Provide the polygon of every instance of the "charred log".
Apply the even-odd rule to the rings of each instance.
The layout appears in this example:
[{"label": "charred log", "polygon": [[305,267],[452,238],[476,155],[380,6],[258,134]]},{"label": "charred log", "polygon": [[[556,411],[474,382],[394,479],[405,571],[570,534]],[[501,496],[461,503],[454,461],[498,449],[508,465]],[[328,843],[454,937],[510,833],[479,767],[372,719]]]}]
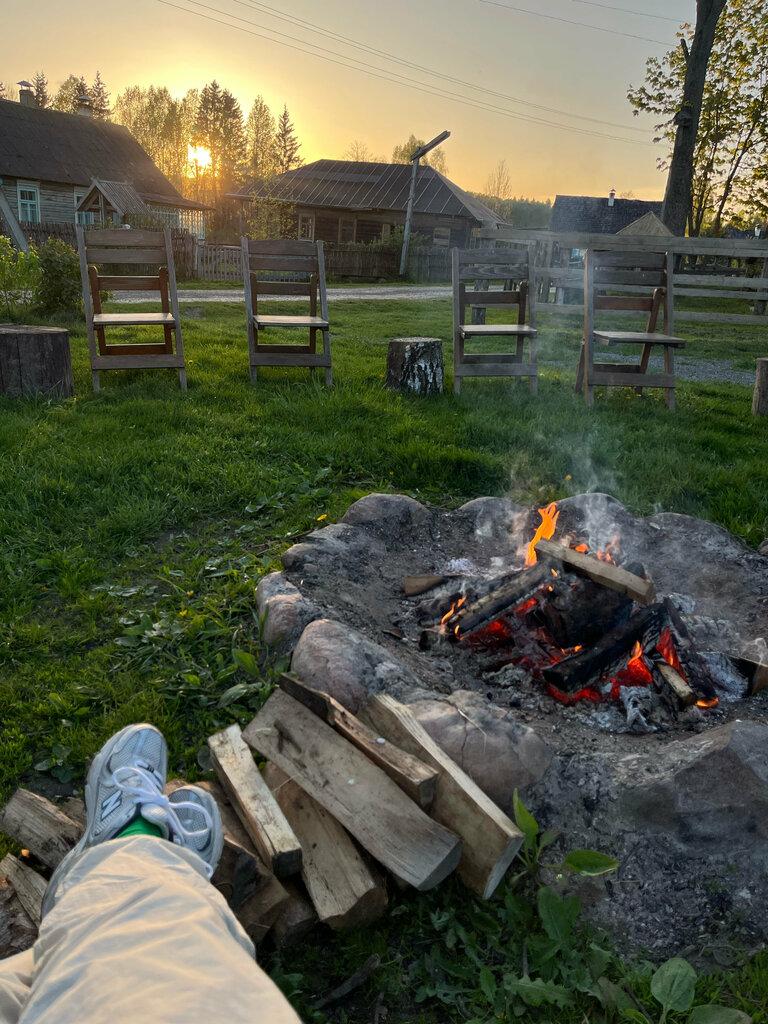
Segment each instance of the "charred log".
[{"label": "charred log", "polygon": [[476,600],[466,602],[452,613],[444,622],[445,629],[462,637],[469,635],[484,625],[492,622],[509,609],[517,607],[543,586],[551,576],[551,568],[542,564],[538,564],[518,574],[512,579]]},{"label": "charred log", "polygon": [[623,623],[606,633],[589,649],[585,649],[553,665],[543,669],[542,674],[546,682],[567,695],[583,688],[596,676],[607,674],[616,666],[627,661],[634,646],[638,641],[644,649],[655,644],[667,619],[666,609],[663,605],[656,604],[642,610]]},{"label": "charred log", "polygon": [[697,700],[704,702],[718,702],[717,692],[706,664],[697,651],[693,640],[680,614],[674,604],[667,598],[664,602],[664,606],[668,615],[670,627],[676,650],[684,676],[696,694]]},{"label": "charred log", "polygon": [[580,578],[569,574],[552,580],[551,589],[546,591],[535,607],[530,610],[527,620],[532,626],[543,626],[559,648],[570,648],[580,644],[586,647],[595,643],[607,632],[629,619],[633,605],[632,599],[586,578]]}]

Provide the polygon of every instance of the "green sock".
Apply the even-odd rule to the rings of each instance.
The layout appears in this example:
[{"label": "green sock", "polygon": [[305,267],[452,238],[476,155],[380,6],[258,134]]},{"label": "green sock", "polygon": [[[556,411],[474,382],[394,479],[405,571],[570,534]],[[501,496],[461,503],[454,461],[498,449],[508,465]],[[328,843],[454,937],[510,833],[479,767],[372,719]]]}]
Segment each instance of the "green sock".
[{"label": "green sock", "polygon": [[139,817],[118,834],[115,838],[121,838],[133,835],[149,835],[162,838],[163,834],[160,828],[148,822],[141,817]]}]

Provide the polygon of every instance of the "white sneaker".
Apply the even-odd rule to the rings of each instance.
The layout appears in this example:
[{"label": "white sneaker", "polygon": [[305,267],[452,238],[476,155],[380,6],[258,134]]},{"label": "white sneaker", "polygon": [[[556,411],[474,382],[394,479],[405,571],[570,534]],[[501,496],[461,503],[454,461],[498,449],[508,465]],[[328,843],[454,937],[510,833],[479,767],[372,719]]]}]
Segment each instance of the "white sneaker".
[{"label": "white sneaker", "polygon": [[223,829],[219,809],[213,796],[204,789],[194,786],[188,786],[177,789],[170,795],[168,813],[172,841],[197,853],[206,862],[209,879],[213,875],[221,855],[223,844]]}]

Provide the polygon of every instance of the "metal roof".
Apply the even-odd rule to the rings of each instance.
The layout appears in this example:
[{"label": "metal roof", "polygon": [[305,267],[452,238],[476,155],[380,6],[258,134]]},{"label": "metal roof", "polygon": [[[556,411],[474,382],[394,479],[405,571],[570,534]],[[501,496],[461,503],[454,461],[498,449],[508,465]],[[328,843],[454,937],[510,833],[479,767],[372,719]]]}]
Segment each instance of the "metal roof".
[{"label": "metal roof", "polygon": [[184,199],[125,127],[92,117],[24,106],[16,101],[0,100],[0,176],[37,180],[86,187],[94,178],[114,182],[128,182],[145,200],[188,208],[205,209],[204,205]]},{"label": "metal roof", "polygon": [[[374,163],[331,160],[320,160],[285,173],[268,183],[257,182],[234,193],[238,198],[269,199],[304,206],[363,211],[387,211],[406,212],[412,172],[411,164]],[[414,213],[462,217],[489,224],[503,224],[504,220],[478,200],[429,166],[421,165],[418,171],[414,202]]]}]

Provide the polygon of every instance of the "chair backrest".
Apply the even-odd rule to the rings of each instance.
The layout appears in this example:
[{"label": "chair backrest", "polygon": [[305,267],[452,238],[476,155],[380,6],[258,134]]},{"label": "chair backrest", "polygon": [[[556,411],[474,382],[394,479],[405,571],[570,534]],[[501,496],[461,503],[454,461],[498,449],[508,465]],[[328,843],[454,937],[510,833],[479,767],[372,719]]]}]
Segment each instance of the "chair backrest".
[{"label": "chair backrest", "polygon": [[322,318],[327,319],[327,302],[323,245],[321,241],[282,239],[254,240],[243,237],[241,241],[244,282],[247,307],[255,312],[258,298],[266,296],[305,296],[309,299],[311,315],[315,315],[319,298]]},{"label": "chair backrest", "polygon": [[[497,310],[516,306],[518,324],[526,323],[526,313],[531,327],[536,326],[536,312],[535,293],[536,289],[534,260],[535,242],[507,248],[452,250],[453,307],[455,324],[466,324],[466,310],[472,307],[492,307]],[[502,288],[491,289],[494,282],[502,282]],[[472,283],[472,288],[468,290],[467,283]]]},{"label": "chair backrest", "polygon": [[585,329],[591,332],[594,328],[595,310],[648,312],[646,332],[653,333],[656,329],[659,311],[663,311],[664,333],[671,334],[673,329],[672,272],[672,252],[658,252],[611,251],[588,249],[585,258]]},{"label": "chair backrest", "polygon": [[[179,316],[175,271],[170,230],[118,229],[85,229],[79,225],[76,229],[86,315],[101,311],[100,293],[125,290],[143,290],[159,292],[163,311],[169,312],[169,298],[175,317]],[[111,268],[111,273],[100,273],[99,268]],[[135,267],[138,273],[125,273],[126,269]],[[158,268],[152,273],[148,273],[146,268]]]}]

